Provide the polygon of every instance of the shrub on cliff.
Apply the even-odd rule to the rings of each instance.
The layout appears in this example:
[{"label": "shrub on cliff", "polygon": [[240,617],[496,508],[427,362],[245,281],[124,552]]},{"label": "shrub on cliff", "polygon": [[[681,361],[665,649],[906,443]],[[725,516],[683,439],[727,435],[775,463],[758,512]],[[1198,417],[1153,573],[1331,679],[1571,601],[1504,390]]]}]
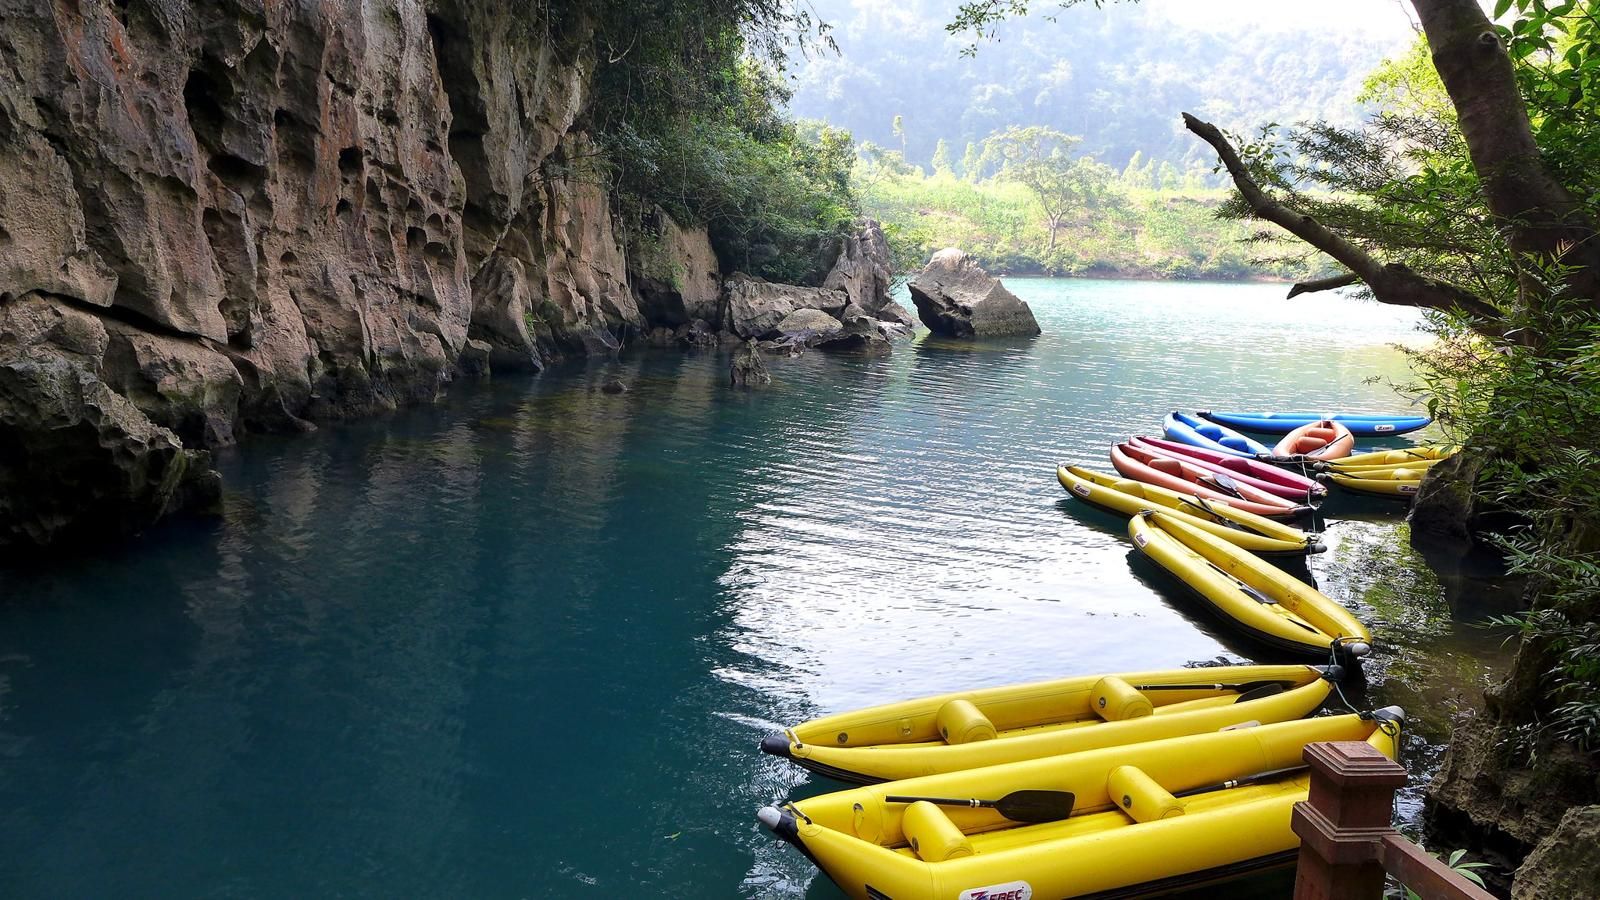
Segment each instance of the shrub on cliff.
[{"label": "shrub on cliff", "polygon": [[821,256],[847,229],[859,211],[849,179],[853,155],[849,134],[830,128],[796,123],[782,112],[790,94],[780,78],[784,58],[799,45],[812,49],[828,44],[826,28],[803,10],[769,0],[611,0],[552,8],[551,17],[592,15],[597,66],[590,117],[605,155],[604,165],[623,200],[664,207],[680,222],[706,225],[723,266],[775,280],[809,284],[826,273]]}]

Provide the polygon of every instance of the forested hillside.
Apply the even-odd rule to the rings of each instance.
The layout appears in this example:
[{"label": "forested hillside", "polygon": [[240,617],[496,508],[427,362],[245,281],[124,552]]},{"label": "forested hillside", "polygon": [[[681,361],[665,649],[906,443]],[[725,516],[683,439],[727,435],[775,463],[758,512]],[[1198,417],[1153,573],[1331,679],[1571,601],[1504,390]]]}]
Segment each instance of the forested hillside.
[{"label": "forested hillside", "polygon": [[1179,112],[1190,111],[1225,128],[1247,130],[1271,121],[1321,120],[1353,125],[1361,80],[1385,57],[1403,49],[1407,36],[1348,28],[1287,31],[1252,28],[1206,31],[1172,21],[1162,4],[1121,5],[1101,11],[1083,7],[1056,18],[1039,14],[1000,25],[998,39],[970,58],[960,55],[971,39],[946,34],[956,5],[946,0],[904,0],[892,3],[851,0],[818,0],[815,11],[830,24],[840,52],[796,60],[792,112],[850,130],[856,140],[904,151],[907,162],[929,169],[940,138],[958,160],[968,144],[1011,125],[1044,125],[1084,139],[1077,151],[1121,170],[1135,154],[1182,169],[1203,164],[1208,176],[1215,157],[1180,126]]}]

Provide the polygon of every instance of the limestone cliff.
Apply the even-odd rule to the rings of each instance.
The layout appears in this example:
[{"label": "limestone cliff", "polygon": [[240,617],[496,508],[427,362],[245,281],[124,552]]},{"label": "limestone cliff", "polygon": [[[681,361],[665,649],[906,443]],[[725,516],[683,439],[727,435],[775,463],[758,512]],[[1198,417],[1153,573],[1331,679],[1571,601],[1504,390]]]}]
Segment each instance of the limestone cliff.
[{"label": "limestone cliff", "polygon": [[0,4],[0,483],[0,546],[50,542],[93,529],[123,530],[216,494],[204,451],[252,430],[295,428],[433,398],[457,374],[496,368],[538,369],[556,355],[609,350],[646,323],[630,283],[628,253],[607,192],[584,166],[592,151],[582,125],[594,63],[584,25],[553,34],[520,5],[486,0],[406,0],[188,3],[181,0],[32,1]]}]

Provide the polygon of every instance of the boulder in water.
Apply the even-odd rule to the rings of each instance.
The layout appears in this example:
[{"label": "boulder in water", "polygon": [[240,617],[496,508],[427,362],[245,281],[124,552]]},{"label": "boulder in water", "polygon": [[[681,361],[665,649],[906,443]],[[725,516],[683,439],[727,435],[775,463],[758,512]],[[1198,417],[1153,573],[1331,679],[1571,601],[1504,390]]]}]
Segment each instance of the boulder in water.
[{"label": "boulder in water", "polygon": [[771,383],[771,377],[763,360],[761,352],[754,340],[749,340],[734,353],[730,368],[730,381],[733,386],[753,386]]},{"label": "boulder in water", "polygon": [[844,330],[844,325],[840,320],[819,309],[797,309],[785,316],[774,329],[780,334],[779,340],[812,344],[818,339],[835,334]]},{"label": "boulder in water", "polygon": [[839,316],[849,300],[842,290],[781,284],[736,272],[725,281],[724,295],[727,318],[726,327],[740,338],[773,338],[778,336],[778,325],[790,314],[801,309],[819,310],[831,316]]},{"label": "boulder in water", "polygon": [[963,252],[955,248],[947,248],[936,253],[925,268],[908,285],[920,319],[933,333],[958,337],[980,337],[1010,335],[1038,335],[1041,330],[1028,305],[1004,287],[1000,280],[989,275]]}]

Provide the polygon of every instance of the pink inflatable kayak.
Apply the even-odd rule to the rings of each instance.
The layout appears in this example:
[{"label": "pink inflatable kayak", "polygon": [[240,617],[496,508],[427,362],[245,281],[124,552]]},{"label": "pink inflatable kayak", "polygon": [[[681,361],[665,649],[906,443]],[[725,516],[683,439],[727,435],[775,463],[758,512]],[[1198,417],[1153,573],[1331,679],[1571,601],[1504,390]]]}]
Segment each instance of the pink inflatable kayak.
[{"label": "pink inflatable kayak", "polygon": [[1159,456],[1153,451],[1126,443],[1113,445],[1110,452],[1111,461],[1119,473],[1128,478],[1202,498],[1222,501],[1237,509],[1272,518],[1292,518],[1311,512],[1311,506],[1295,504],[1289,500],[1179,459]]},{"label": "pink inflatable kayak", "polygon": [[1325,497],[1327,493],[1325,485],[1312,479],[1267,463],[1229,455],[1203,448],[1157,438],[1137,436],[1131,439],[1132,444],[1145,447],[1161,455],[1191,462],[1211,471],[1225,473],[1284,498],[1303,502],[1308,496],[1314,500]]}]

